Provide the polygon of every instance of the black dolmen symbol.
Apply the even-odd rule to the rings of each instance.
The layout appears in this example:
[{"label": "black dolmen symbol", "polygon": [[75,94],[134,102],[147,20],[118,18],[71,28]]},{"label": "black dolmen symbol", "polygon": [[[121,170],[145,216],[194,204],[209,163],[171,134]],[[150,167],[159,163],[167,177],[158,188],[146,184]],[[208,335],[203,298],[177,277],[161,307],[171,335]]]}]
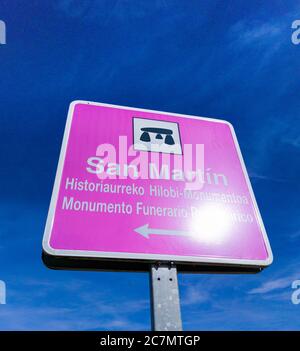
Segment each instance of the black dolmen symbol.
[{"label": "black dolmen symbol", "polygon": [[156,135],[156,139],[163,139],[162,134],[165,135],[166,135],[165,140],[165,144],[170,145],[174,145],[175,143],[173,137],[172,138],[173,131],[169,129],[160,128],[148,127],[144,127],[146,128],[141,128],[141,131],[143,131],[142,136],[141,134],[140,140],[144,142],[150,142],[151,140],[149,133],[155,133]]},{"label": "black dolmen symbol", "polygon": [[143,133],[140,138],[140,140],[146,142],[150,142],[151,140],[149,134],[147,132],[143,132]]}]

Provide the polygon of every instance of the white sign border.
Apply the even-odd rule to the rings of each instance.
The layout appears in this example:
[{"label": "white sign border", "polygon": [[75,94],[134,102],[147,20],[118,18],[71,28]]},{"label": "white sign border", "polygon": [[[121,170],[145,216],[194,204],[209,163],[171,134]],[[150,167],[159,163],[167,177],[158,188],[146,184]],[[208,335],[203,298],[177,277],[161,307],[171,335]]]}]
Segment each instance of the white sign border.
[{"label": "white sign border", "polygon": [[[75,100],[70,104],[64,133],[54,185],[49,209],[43,239],[42,246],[45,253],[52,256],[82,258],[113,259],[138,260],[161,261],[166,261],[196,264],[235,265],[243,266],[266,267],[270,265],[273,261],[273,256],[269,241],[256,201],[243,158],[241,152],[234,129],[231,123],[225,120],[188,115],[152,110],[116,105],[79,100]],[[226,124],[230,127],[231,132],[239,158],[256,214],[262,233],[268,256],[266,260],[255,260],[199,257],[195,256],[187,256],[154,254],[133,253],[125,252],[105,252],[78,250],[63,250],[53,249],[49,244],[51,233],[62,174],[74,110],[77,104],[84,104],[144,112],[157,113],[172,116],[211,121]]]}]

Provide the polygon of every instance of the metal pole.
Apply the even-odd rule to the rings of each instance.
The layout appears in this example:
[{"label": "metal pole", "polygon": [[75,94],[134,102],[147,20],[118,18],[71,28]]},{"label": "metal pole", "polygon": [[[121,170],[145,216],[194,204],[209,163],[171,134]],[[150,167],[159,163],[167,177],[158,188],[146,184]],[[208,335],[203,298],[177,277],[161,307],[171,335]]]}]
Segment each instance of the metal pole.
[{"label": "metal pole", "polygon": [[179,291],[178,287],[177,272],[176,266],[171,263],[164,263],[151,266],[150,276],[151,290],[152,330],[157,331],[182,331],[182,325],[180,309]]}]

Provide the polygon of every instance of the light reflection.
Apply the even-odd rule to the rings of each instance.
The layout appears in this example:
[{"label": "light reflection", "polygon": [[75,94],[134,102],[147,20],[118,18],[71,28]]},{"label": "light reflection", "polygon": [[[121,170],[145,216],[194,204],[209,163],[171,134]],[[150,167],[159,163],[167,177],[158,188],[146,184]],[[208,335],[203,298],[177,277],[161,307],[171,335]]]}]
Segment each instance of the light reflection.
[{"label": "light reflection", "polygon": [[229,234],[231,229],[232,223],[231,215],[229,210],[223,206],[219,204],[209,204],[204,206],[193,209],[192,214],[193,217],[191,231],[194,239],[209,244],[218,244],[222,243]]}]

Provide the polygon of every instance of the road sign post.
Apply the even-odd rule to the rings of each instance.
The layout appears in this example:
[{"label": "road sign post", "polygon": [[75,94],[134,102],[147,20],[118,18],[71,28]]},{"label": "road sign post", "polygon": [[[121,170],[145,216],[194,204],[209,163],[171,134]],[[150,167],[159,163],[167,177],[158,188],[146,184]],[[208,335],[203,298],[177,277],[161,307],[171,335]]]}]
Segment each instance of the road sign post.
[{"label": "road sign post", "polygon": [[50,205],[43,240],[43,260],[50,268],[132,271],[148,271],[151,265],[151,276],[154,326],[157,330],[169,328],[181,330],[179,298],[176,272],[257,272],[271,264],[273,258],[271,248],[253,192],[233,127],[229,122],[215,119],[75,100],[70,106]]},{"label": "road sign post", "polygon": [[152,325],[152,329],[156,331],[182,331],[182,325],[180,307],[180,301],[178,285],[177,271],[175,263],[170,262],[169,264],[162,263],[158,263],[151,266],[150,278],[151,290],[151,303]]}]

